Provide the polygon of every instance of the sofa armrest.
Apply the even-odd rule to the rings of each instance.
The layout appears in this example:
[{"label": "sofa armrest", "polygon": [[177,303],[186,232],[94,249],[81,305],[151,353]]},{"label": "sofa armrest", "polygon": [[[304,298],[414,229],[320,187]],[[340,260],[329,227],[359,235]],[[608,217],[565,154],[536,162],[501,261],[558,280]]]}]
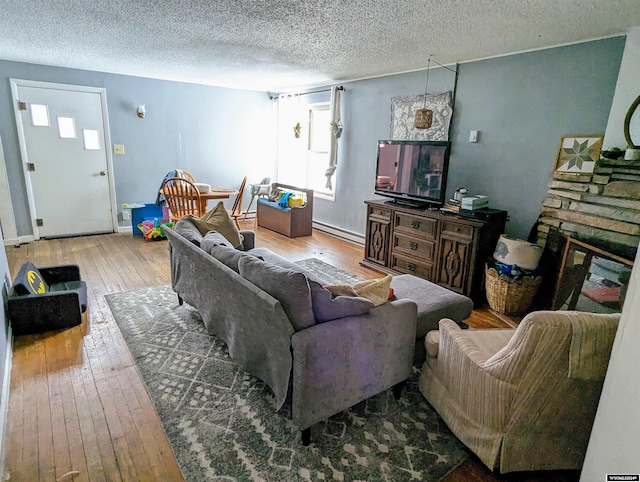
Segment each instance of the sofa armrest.
[{"label": "sofa armrest", "polygon": [[[508,416],[508,410],[504,407],[509,407],[513,401],[514,385],[499,379],[486,367],[486,363],[500,347],[506,344],[514,330],[463,330],[452,320],[444,319],[439,321],[439,344],[437,358],[433,359],[435,363],[430,365],[432,371],[458,405],[462,413],[466,413],[474,420],[490,420],[493,427],[504,427]],[[482,404],[478,402],[478,394],[483,394]]]},{"label": "sofa armrest", "polygon": [[242,250],[245,251],[255,248],[255,232],[251,230],[239,230],[240,234],[242,235],[244,239],[242,245]]},{"label": "sofa armrest", "polygon": [[300,429],[304,429],[363,400],[406,380],[411,376],[416,332],[417,305],[412,301],[403,299],[385,303],[370,310],[369,314],[347,317],[316,325],[296,333],[292,337],[293,359],[292,417]]},{"label": "sofa armrest", "polygon": [[81,279],[80,272],[78,265],[73,265],[62,265],[47,267],[38,267],[38,270],[41,274],[45,282],[50,285],[52,284],[73,281],[78,281]]},{"label": "sofa armrest", "polygon": [[511,329],[471,330],[464,330],[457,323],[450,319],[445,318],[439,321],[439,338],[438,357],[442,354],[446,357],[463,356],[476,366],[484,369],[488,360],[492,358],[495,354],[505,346],[511,338],[515,330]]}]

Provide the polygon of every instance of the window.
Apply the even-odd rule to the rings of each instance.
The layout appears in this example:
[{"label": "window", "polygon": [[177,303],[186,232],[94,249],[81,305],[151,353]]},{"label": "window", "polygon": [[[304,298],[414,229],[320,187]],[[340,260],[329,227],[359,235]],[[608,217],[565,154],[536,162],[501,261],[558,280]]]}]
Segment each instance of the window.
[{"label": "window", "polygon": [[99,140],[98,131],[93,129],[83,129],[83,136],[84,146],[85,150],[100,150],[100,145]]},{"label": "window", "polygon": [[74,121],[73,117],[57,117],[59,136],[61,138],[66,138],[75,139],[76,135]]},{"label": "window", "polygon": [[[330,106],[328,102],[305,104],[299,101],[299,97],[292,99],[281,99],[279,105],[278,181],[304,188],[314,190],[314,196],[334,200],[334,192],[326,187],[326,178],[325,173],[329,165],[329,153],[331,137],[330,120]],[[299,123],[301,127],[298,138],[295,134],[293,128]],[[337,175],[333,174],[332,183],[335,189]]]},{"label": "window", "polygon": [[29,104],[30,109],[31,121],[33,126],[49,127],[49,120],[48,109],[46,105],[34,104]]},{"label": "window", "polygon": [[330,122],[329,105],[323,105],[316,108],[311,108],[309,112],[310,123],[309,132],[309,151],[329,153],[330,138],[328,134]]}]

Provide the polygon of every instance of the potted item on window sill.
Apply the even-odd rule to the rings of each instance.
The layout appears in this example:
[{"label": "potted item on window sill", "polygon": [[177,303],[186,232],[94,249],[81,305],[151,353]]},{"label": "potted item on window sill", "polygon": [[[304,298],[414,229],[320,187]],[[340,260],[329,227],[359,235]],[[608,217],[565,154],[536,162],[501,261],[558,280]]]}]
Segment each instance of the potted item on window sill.
[{"label": "potted item on window sill", "polygon": [[299,138],[300,137],[301,129],[301,125],[298,121],[294,127],[294,132],[295,138]]}]

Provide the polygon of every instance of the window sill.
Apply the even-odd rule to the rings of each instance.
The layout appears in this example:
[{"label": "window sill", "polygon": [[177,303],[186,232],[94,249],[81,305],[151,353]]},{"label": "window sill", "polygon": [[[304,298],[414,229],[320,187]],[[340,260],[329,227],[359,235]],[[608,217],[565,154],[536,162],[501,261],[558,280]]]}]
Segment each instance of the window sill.
[{"label": "window sill", "polygon": [[335,202],[335,195],[334,193],[322,192],[314,191],[314,198],[322,199],[328,201]]}]

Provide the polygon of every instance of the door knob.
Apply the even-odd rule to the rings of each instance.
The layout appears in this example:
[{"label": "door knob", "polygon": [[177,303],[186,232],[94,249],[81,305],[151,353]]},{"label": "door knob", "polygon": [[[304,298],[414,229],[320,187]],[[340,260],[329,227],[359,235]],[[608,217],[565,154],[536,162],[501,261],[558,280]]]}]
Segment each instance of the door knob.
[{"label": "door knob", "polygon": [[104,171],[100,171],[100,176],[106,176],[106,172]]}]

